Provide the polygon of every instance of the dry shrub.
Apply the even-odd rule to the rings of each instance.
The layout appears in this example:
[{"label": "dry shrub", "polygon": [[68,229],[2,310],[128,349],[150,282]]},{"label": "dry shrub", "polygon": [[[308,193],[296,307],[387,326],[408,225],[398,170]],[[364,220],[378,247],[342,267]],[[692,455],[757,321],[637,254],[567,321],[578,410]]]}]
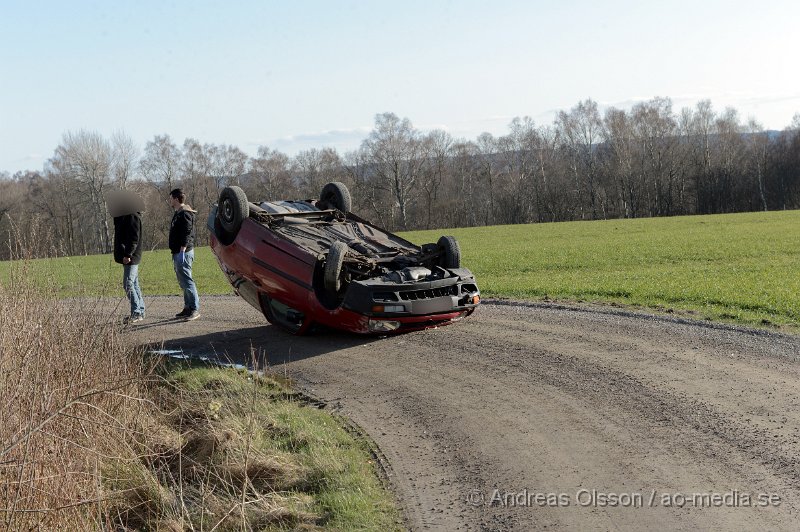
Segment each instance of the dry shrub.
[{"label": "dry shrub", "polygon": [[128,427],[137,425],[137,418],[147,406],[138,398],[143,374],[141,361],[124,342],[118,327],[85,301],[57,301],[41,296],[41,287],[33,287],[22,271],[10,286],[0,286],[0,528],[15,530],[33,528],[74,530],[87,529],[87,523],[103,523],[103,509],[100,471],[102,462],[131,452],[126,443],[129,434]]},{"label": "dry shrub", "polygon": [[22,261],[6,286],[0,282],[0,530],[233,530],[269,528],[315,530],[321,517],[313,511],[313,497],[295,491],[309,482],[309,471],[288,454],[252,443],[260,432],[255,397],[258,382],[253,380],[253,401],[233,412],[222,405],[238,405],[244,397],[226,388],[229,380],[210,380],[202,390],[190,391],[174,385],[146,366],[144,352],[128,344],[109,301],[86,298],[59,301],[42,295],[53,291],[32,284]]}]

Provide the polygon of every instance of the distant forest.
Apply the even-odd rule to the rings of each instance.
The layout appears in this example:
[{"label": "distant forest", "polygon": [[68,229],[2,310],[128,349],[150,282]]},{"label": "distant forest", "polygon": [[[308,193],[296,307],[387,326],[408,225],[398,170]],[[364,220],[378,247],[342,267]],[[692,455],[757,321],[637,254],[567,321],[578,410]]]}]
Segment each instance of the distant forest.
[{"label": "distant forest", "polygon": [[263,145],[252,158],[236,146],[205,144],[190,138],[179,145],[168,135],[156,136],[141,149],[123,132],[108,139],[93,131],[68,131],[42,170],[0,175],[0,259],[18,256],[51,256],[105,253],[111,251],[113,224],[106,211],[104,195],[114,188],[134,189],[146,199],[145,244],[147,248],[165,248],[171,212],[165,200],[170,189],[181,186],[198,212],[198,237],[202,243],[207,238],[205,220],[222,187],[233,184],[243,187],[250,200],[314,198],[327,181],[343,181],[351,190],[355,212],[390,230],[665,216],[800,208],[800,113],[784,131],[766,131],[757,121],[742,122],[735,108],[715,113],[709,100],[676,113],[669,98],[656,98],[625,109],[610,108],[601,114],[595,101],[587,100],[559,113],[552,124],[537,125],[528,117],[513,119],[503,137],[485,133],[473,140],[458,139],[441,130],[421,132],[409,120],[390,113],[376,115],[374,128],[356,151],[340,154],[331,148],[311,149],[291,157]]}]

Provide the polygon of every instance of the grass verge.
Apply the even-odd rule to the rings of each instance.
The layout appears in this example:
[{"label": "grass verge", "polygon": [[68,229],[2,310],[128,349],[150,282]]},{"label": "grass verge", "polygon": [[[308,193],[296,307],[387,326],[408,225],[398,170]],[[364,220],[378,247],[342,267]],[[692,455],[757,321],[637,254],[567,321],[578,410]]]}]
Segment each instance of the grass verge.
[{"label": "grass verge", "polygon": [[350,434],[336,418],[311,404],[275,378],[261,374],[215,367],[168,364],[164,376],[150,390],[157,409],[139,443],[137,459],[108,463],[103,475],[111,492],[120,495],[112,513],[120,524],[138,529],[155,523],[162,528],[180,530],[310,530],[322,528],[336,530],[400,530],[400,517],[378,479],[366,442]]}]

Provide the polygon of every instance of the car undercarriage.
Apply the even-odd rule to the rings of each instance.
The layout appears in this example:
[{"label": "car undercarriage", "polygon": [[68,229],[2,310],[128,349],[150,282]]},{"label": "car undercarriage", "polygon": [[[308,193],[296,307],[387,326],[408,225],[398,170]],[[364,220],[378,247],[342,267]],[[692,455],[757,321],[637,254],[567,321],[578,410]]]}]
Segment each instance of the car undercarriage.
[{"label": "car undercarriage", "polygon": [[[481,298],[473,273],[460,265],[460,248],[453,237],[441,237],[438,242],[418,246],[349,212],[349,192],[339,183],[331,183],[325,187],[335,187],[336,197],[326,199],[325,188],[319,200],[247,202],[241,190],[224,191],[209,218],[209,226],[213,231],[212,245],[223,269],[238,292],[250,290],[255,294],[244,298],[264,312],[267,318],[291,330],[307,327],[309,320],[337,327],[336,316],[346,312],[367,320],[349,319],[342,328],[359,332],[391,332],[405,328],[421,328],[459,319],[472,312]],[[234,257],[229,250],[240,248]],[[242,261],[242,252],[250,258]],[[305,299],[301,291],[309,293]]]}]

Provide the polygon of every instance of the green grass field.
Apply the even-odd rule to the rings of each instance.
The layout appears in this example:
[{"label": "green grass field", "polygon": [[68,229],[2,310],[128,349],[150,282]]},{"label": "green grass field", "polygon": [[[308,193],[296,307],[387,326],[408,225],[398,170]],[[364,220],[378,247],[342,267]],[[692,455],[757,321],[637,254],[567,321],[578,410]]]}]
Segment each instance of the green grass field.
[{"label": "green grass field", "polygon": [[[460,240],[464,264],[474,271],[483,295],[527,299],[544,299],[626,304],[660,310],[689,311],[698,317],[756,325],[776,324],[797,327],[800,323],[800,211],[563,223],[446,230]],[[414,242],[435,241],[441,230],[406,234]]]},{"label": "green grass field", "polygon": [[[103,255],[81,256],[34,260],[23,263],[0,262],[0,282],[8,282],[11,274],[20,268],[26,268],[33,278],[49,279],[58,288],[60,297],[66,297],[86,295],[101,296],[122,296],[122,280],[123,266],[114,262],[112,255]],[[172,265],[170,250],[144,251],[140,268],[140,282],[145,296],[152,295],[178,295],[180,292]],[[217,260],[208,246],[195,249],[195,261],[193,267],[193,276],[201,294],[230,294],[234,292],[220,270]]]},{"label": "green grass field", "polygon": [[[402,235],[416,243],[436,241],[441,234],[454,234],[461,244],[463,263],[474,272],[484,296],[625,304],[652,309],[692,313],[695,317],[757,325],[782,325],[794,328],[800,325],[800,241],[797,230],[800,225],[800,211],[742,214],[484,227],[407,233]],[[122,295],[119,287],[121,268],[107,255],[30,262],[29,266],[34,274],[54,277],[63,295],[92,294]],[[141,278],[145,295],[179,293],[167,251],[158,251],[144,254]],[[197,249],[195,275],[201,295],[232,293],[208,247]],[[9,263],[1,263],[0,279],[8,280]]]}]

